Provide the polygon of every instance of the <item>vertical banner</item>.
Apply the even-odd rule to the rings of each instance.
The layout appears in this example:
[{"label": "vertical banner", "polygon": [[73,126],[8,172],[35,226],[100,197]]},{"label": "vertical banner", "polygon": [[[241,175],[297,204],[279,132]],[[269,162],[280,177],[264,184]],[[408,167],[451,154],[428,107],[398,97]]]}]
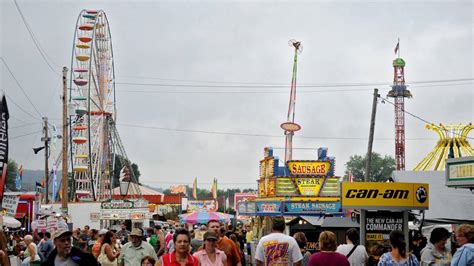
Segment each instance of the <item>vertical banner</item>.
[{"label": "vertical banner", "polygon": [[193,184],[192,195],[195,200],[197,199],[197,178],[195,177]]},{"label": "vertical banner", "polygon": [[53,189],[52,202],[54,203],[56,200],[58,188],[57,177],[57,167],[56,162],[53,162]]},{"label": "vertical banner", "polygon": [[8,160],[8,124],[9,114],[5,95],[3,95],[2,100],[0,104],[0,171],[2,174],[0,182],[0,203],[3,199],[6,182],[6,175]]},{"label": "vertical banner", "polygon": [[20,167],[15,179],[15,186],[17,190],[21,190],[22,186],[22,176],[23,168],[21,164]]}]

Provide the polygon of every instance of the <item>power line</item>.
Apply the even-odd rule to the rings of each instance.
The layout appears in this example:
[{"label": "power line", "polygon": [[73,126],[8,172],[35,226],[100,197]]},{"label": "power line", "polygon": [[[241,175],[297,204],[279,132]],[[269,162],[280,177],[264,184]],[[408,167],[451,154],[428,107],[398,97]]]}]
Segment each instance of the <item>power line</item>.
[{"label": "power line", "polygon": [[10,128],[8,129],[12,129],[24,127],[33,125],[37,125],[39,123],[35,122],[33,123],[28,123],[20,125],[8,127]]},{"label": "power line", "polygon": [[[24,109],[18,104],[10,97],[6,94],[5,93],[6,98],[17,107],[23,112],[33,118],[38,120],[39,118],[35,116],[28,112]],[[17,118],[16,118],[16,119],[20,120]]]},{"label": "power line", "polygon": [[[402,111],[407,114],[411,115],[411,116],[424,122],[428,124],[431,124],[431,122],[424,119],[407,111],[405,110],[407,109],[403,109]],[[384,101],[394,106],[395,108],[395,104],[388,100],[388,98],[386,98],[379,96]]]},{"label": "power line", "polygon": [[[136,128],[142,128],[158,130],[171,131],[191,133],[198,133],[209,134],[222,135],[237,136],[260,137],[284,138],[284,135],[270,135],[266,134],[246,133],[227,132],[215,131],[200,130],[184,129],[171,128],[151,126],[138,125],[128,124],[116,124],[119,126],[131,127]],[[365,137],[338,137],[316,136],[298,136],[298,138],[305,139],[310,139],[333,140],[363,140],[365,141],[369,138]],[[377,140],[384,140],[391,141],[395,138],[374,138]],[[424,140],[426,139],[421,138],[417,138],[413,140]],[[427,138],[426,140],[433,140]]]},{"label": "power line", "polygon": [[[48,60],[48,57],[46,53],[39,43],[39,42],[34,34],[34,33],[29,25],[26,20],[17,2],[17,0],[14,0],[15,5],[20,15],[22,20],[28,31],[34,43],[40,54],[46,63],[52,71],[54,73],[57,75],[61,75],[59,73],[55,71],[53,66],[50,65],[53,64],[55,63],[50,59]],[[49,61],[51,61],[51,63],[50,63]]]},{"label": "power line", "polygon": [[282,135],[276,135],[254,134],[240,133],[224,132],[212,131],[198,130],[184,129],[168,128],[164,127],[148,126],[141,125],[125,124],[121,124],[117,123],[118,126],[132,127],[137,128],[142,128],[159,130],[170,131],[184,132],[195,133],[214,134],[217,135],[231,135],[240,136],[261,137],[275,137],[280,138],[285,136]]},{"label": "power line", "polygon": [[118,78],[133,78],[137,79],[158,80],[168,81],[187,82],[208,83],[233,84],[251,84],[256,85],[254,84],[261,85],[288,85],[288,83],[273,83],[253,82],[243,82],[225,81],[205,80],[197,80],[181,79],[163,78],[155,77],[135,76],[130,76],[124,75],[126,76],[118,76]]},{"label": "power line", "polygon": [[19,118],[15,116],[12,116],[10,113],[10,118],[12,118],[19,121],[20,122],[24,123],[25,124],[29,123],[31,122],[27,122],[22,119]]},{"label": "power line", "polygon": [[[116,84],[127,85],[151,86],[158,87],[173,87],[196,88],[285,88],[289,86],[288,84],[270,84],[264,85],[256,83],[243,83],[239,85],[214,85],[206,84],[202,85],[194,84],[181,84],[159,83],[130,82],[116,82]],[[303,87],[312,88],[321,87],[325,88],[336,87],[356,87],[379,86],[385,86],[389,87],[392,86],[384,82],[373,82],[371,83],[338,83],[316,84],[302,84],[298,85],[299,88]],[[460,78],[458,79],[446,79],[442,80],[420,81],[414,81],[409,84],[428,84],[458,82],[474,81],[474,78]]]},{"label": "power line", "polygon": [[6,62],[3,57],[0,57],[0,58],[4,64],[10,74],[15,81],[17,85],[21,90],[31,105],[39,116],[40,117],[42,117],[41,113],[38,110],[29,97],[22,86],[21,85],[15,76]]},{"label": "power line", "polygon": [[26,136],[32,135],[43,131],[41,130],[33,132],[32,132],[21,135],[16,136],[12,137],[9,137],[9,139],[15,139],[20,138]]},{"label": "power line", "polygon": [[[407,114],[427,124],[435,124],[421,117],[410,112],[406,111],[406,109],[403,109],[402,111]],[[392,105],[393,106],[395,106],[396,105],[392,102],[387,99],[389,98],[386,98],[379,96],[383,101],[388,103]],[[466,136],[466,139],[474,139],[474,138]],[[458,133],[457,136],[459,137],[463,137]]]},{"label": "power line", "polygon": [[[163,94],[213,94],[217,95],[224,94],[287,94],[289,90],[271,91],[173,91],[151,90],[115,90],[120,93],[122,92],[129,93],[140,93]],[[336,92],[350,92],[371,91],[374,89],[370,88],[365,89],[361,88],[359,89],[331,89],[309,90],[299,90],[298,93],[320,93],[331,92],[329,93]],[[447,86],[445,85],[418,85],[412,88],[428,87]],[[455,86],[470,85],[473,83],[465,83],[449,84],[449,86]],[[382,88],[379,90],[390,90],[390,88]]]},{"label": "power line", "polygon": [[[283,91],[153,91],[147,90],[149,91],[143,90],[117,90],[117,92],[143,93],[162,94],[287,94],[288,92],[287,90]],[[333,89],[329,90],[312,90],[300,91],[297,93],[311,93],[332,92],[347,92],[366,91],[373,90],[371,89]]]},{"label": "power line", "polygon": [[[151,80],[161,80],[166,81],[185,82],[208,83],[230,84],[245,85],[249,85],[253,86],[255,85],[276,86],[280,86],[287,87],[291,84],[288,82],[283,83],[261,82],[245,82],[227,81],[205,80],[174,79],[170,78],[153,77],[137,76],[118,76],[118,78],[131,78]],[[319,83],[302,83],[298,85],[298,87],[313,86],[320,86],[324,87],[331,86],[355,86],[353,85],[362,86],[370,86],[386,84],[388,86],[392,86],[383,82],[355,82],[353,83],[325,83],[327,84]],[[435,83],[453,82],[468,81],[473,81],[474,78],[458,78],[456,79],[430,80],[424,81],[416,81],[409,83],[412,84]],[[122,84],[128,83],[130,82],[122,82]],[[117,83],[120,84],[120,82]]]}]

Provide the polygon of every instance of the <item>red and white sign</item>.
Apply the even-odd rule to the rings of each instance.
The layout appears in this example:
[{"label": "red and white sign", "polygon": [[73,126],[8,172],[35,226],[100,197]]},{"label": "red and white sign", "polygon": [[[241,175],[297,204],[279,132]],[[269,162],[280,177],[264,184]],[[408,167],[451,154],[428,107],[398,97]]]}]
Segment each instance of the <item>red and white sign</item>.
[{"label": "red and white sign", "polygon": [[237,210],[238,203],[241,202],[249,201],[253,200],[257,198],[257,194],[255,193],[235,193],[234,196],[234,207],[233,205],[234,210]]}]

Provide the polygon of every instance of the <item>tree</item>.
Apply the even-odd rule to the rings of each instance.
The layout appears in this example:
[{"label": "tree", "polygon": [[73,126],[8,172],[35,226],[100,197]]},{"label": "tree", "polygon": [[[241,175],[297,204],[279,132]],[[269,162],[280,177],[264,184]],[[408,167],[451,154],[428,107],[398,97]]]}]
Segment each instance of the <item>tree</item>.
[{"label": "tree", "polygon": [[[393,157],[386,155],[382,158],[378,153],[372,153],[371,166],[369,177],[369,181],[374,182],[385,182],[390,178],[392,173],[395,169],[395,160]],[[366,164],[366,157],[368,156],[353,155],[345,165],[346,167],[345,174],[347,178],[351,171],[355,181],[364,181],[365,170]]]},{"label": "tree", "polygon": [[138,168],[138,165],[134,163],[130,163],[130,161],[122,156],[118,154],[115,154],[115,163],[112,184],[114,188],[119,187],[120,183],[120,172],[124,166],[131,166],[133,172],[137,183],[140,184],[139,182],[140,172]]},{"label": "tree", "polygon": [[18,173],[18,165],[14,160],[10,159],[8,161],[6,177],[6,188],[11,191],[16,191],[16,189],[15,180]]}]

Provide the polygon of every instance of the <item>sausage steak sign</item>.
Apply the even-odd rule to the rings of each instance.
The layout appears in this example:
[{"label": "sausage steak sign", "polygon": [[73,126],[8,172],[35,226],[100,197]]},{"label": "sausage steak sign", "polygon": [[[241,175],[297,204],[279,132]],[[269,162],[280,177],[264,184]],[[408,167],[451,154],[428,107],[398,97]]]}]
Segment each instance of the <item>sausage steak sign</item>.
[{"label": "sausage steak sign", "polygon": [[288,167],[290,171],[291,175],[295,175],[296,176],[300,175],[323,176],[327,175],[328,172],[330,167],[330,162],[326,161],[288,161]]}]

